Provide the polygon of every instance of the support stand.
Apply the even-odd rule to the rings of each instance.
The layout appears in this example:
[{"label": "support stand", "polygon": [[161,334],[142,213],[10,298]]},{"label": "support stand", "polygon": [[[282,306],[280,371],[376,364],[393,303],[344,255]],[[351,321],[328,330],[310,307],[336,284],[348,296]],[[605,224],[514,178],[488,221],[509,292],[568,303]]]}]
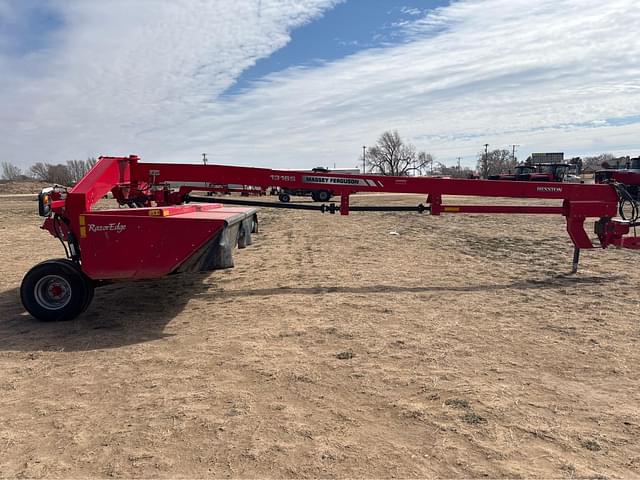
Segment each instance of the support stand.
[{"label": "support stand", "polygon": [[572,269],[571,274],[576,274],[578,270],[578,267],[580,255],[580,248],[576,247],[574,247],[573,261],[572,265]]}]

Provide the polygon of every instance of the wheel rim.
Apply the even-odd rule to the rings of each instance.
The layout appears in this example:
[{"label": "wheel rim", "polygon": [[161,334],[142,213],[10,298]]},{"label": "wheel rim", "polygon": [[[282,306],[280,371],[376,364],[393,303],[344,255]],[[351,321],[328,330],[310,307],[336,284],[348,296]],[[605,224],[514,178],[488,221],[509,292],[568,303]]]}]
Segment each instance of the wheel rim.
[{"label": "wheel rim", "polygon": [[47,275],[40,279],[36,284],[34,288],[34,296],[39,305],[50,310],[58,310],[63,308],[71,301],[71,287],[68,281],[63,277],[56,275]]}]

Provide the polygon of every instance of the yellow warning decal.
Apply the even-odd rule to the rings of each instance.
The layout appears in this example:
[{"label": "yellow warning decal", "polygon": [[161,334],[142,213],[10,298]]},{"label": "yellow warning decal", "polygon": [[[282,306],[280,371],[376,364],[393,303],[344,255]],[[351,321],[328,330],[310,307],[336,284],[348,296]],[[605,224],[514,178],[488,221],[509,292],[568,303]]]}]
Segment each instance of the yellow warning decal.
[{"label": "yellow warning decal", "polygon": [[452,212],[450,213],[459,212],[460,210],[460,208],[458,207],[444,207],[443,211],[446,212]]},{"label": "yellow warning decal", "polygon": [[80,215],[79,218],[79,222],[80,226],[85,226],[86,224],[85,220],[85,216],[84,215]]},{"label": "yellow warning decal", "polygon": [[86,228],[85,226],[81,226],[80,229],[80,234],[81,238],[86,238],[87,234]]}]

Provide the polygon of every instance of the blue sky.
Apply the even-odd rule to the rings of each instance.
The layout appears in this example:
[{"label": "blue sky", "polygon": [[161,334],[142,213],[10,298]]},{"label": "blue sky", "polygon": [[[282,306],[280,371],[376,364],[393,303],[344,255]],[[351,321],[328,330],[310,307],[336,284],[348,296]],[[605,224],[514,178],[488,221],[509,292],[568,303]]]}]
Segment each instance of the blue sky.
[{"label": "blue sky", "polygon": [[235,95],[251,88],[253,84],[270,74],[293,67],[313,67],[349,56],[366,49],[390,47],[408,41],[407,34],[401,27],[432,10],[447,5],[449,1],[435,0],[390,0],[382,1],[360,0],[350,0],[338,4],[319,18],[291,32],[291,40],[286,46],[267,57],[260,59],[251,67],[242,73],[234,84],[226,91],[224,95]]},{"label": "blue sky", "polygon": [[4,54],[12,56],[24,56],[46,48],[53,43],[53,35],[64,27],[64,23],[61,12],[45,1],[23,0],[14,4],[15,13],[11,14],[0,15],[0,38],[4,41],[0,44]]},{"label": "blue sky", "polygon": [[61,162],[86,156],[139,154],[149,161],[197,162],[205,151],[212,162],[294,168],[321,165],[356,166],[364,145],[373,145],[383,131],[397,129],[406,140],[449,165],[461,156],[463,164],[473,166],[484,142],[492,148],[507,148],[516,143],[521,158],[534,151],[563,151],[572,156],[609,152],[620,155],[640,155],[640,3],[635,0],[471,0],[440,1],[392,0],[111,0],[107,1],[29,0],[0,0],[0,161],[10,161],[24,168],[37,161]]}]

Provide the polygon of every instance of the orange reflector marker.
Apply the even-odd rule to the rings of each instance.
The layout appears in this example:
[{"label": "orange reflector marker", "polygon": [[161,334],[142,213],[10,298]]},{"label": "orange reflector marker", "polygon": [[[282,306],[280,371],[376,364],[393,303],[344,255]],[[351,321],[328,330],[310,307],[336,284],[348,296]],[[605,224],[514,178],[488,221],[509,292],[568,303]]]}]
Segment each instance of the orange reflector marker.
[{"label": "orange reflector marker", "polygon": [[163,209],[157,208],[155,209],[151,209],[148,211],[148,215],[151,216],[163,216],[165,217],[170,216],[170,211],[166,209]]},{"label": "orange reflector marker", "polygon": [[460,211],[460,208],[458,207],[444,207],[443,211],[446,212],[451,212],[449,213],[458,212]]}]

